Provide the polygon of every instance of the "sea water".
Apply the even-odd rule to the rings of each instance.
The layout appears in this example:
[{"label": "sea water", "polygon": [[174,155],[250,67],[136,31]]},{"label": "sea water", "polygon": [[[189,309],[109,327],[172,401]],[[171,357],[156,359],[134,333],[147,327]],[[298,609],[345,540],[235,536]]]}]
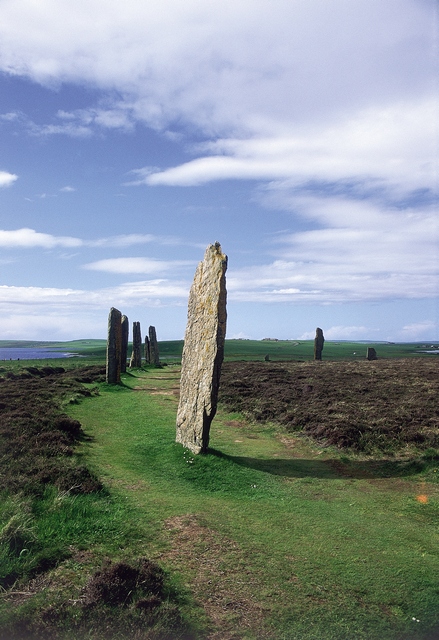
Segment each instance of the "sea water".
[{"label": "sea water", "polygon": [[48,349],[38,348],[8,348],[0,348],[0,360],[29,360],[52,359],[67,358],[76,355],[71,353],[58,351],[52,351]]}]

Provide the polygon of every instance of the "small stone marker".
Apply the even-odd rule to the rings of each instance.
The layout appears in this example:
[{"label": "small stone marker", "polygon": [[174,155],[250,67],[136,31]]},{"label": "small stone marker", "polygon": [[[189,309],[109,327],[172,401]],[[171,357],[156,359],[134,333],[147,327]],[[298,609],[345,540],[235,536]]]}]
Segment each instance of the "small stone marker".
[{"label": "small stone marker", "polygon": [[121,372],[125,374],[127,367],[128,344],[129,336],[129,320],[126,315],[122,315],[121,324],[122,335],[121,344]]},{"label": "small stone marker", "polygon": [[108,324],[107,351],[106,358],[106,382],[110,384],[116,384],[120,383],[121,365],[122,330],[122,313],[117,309],[113,307],[109,311]]},{"label": "small stone marker", "polygon": [[375,349],[371,347],[368,347],[367,350],[367,360],[371,361],[373,360],[377,360],[377,354]]},{"label": "small stone marker", "polygon": [[130,368],[137,368],[141,367],[141,350],[142,344],[141,333],[140,322],[133,322],[133,343],[132,354],[130,360]]},{"label": "small stone marker", "polygon": [[160,366],[159,350],[157,341],[156,330],[154,326],[150,326],[149,329],[150,356],[150,362],[156,366]]},{"label": "small stone marker", "polygon": [[176,441],[188,448],[195,454],[206,452],[208,448],[210,427],[216,412],[221,369],[224,353],[224,345],[226,330],[226,282],[227,256],[222,253],[221,246],[218,242],[207,247],[203,261],[199,263],[189,295],[188,308],[188,317],[183,350],[180,389],[180,397],[177,415]]},{"label": "small stone marker", "polygon": [[324,339],[323,332],[321,328],[317,328],[316,330],[316,334],[314,342],[314,360],[322,360],[322,352],[324,344]]},{"label": "small stone marker", "polygon": [[150,343],[148,336],[145,336],[145,341],[144,352],[145,360],[147,364],[150,364],[151,360]]}]

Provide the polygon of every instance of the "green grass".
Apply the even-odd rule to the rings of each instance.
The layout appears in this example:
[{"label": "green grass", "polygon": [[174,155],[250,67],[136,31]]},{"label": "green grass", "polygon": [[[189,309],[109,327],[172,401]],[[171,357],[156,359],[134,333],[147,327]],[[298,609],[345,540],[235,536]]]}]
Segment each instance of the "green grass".
[{"label": "green grass", "polygon": [[[291,435],[286,447],[275,427],[248,425],[240,416],[219,413],[212,428],[211,454],[196,457],[174,443],[176,401],[173,395],[153,395],[152,390],[162,391],[175,384],[176,370],[170,367],[162,371],[139,372],[124,376],[124,387],[101,386],[101,395],[71,407],[71,413],[94,439],[85,446],[87,460],[107,484],[116,502],[128,506],[129,519],[143,532],[141,539],[151,555],[162,560],[168,570],[181,576],[181,582],[192,586],[199,600],[212,601],[228,589],[229,602],[236,603],[241,598],[263,615],[257,629],[242,624],[238,606],[225,605],[218,625],[238,625],[235,637],[315,640],[339,639],[390,640],[432,638],[439,625],[438,486],[416,468],[385,477],[370,472],[368,478],[341,476],[335,463],[341,455]],[[184,554],[178,557],[166,524],[177,518],[195,518],[203,533],[188,543],[177,539],[176,544]],[[217,555],[209,580],[204,580],[203,567],[213,553]],[[360,468],[366,462],[349,458],[349,464]],[[428,494],[427,504],[415,500],[418,494]],[[195,606],[192,614],[202,621],[203,615]],[[199,563],[190,560],[195,552]],[[196,591],[201,580],[202,590]]]},{"label": "green grass", "polygon": [[16,573],[18,578],[30,578],[39,573],[45,567],[56,566],[59,561],[70,555],[69,548],[88,549],[92,546],[105,545],[106,551],[115,553],[127,543],[139,538],[139,530],[136,535],[134,526],[125,526],[127,514],[124,504],[116,501],[104,493],[89,495],[71,495],[67,492],[59,492],[53,487],[48,487],[41,498],[31,501],[22,497],[3,496],[0,512],[0,539],[2,543],[0,553],[2,574]]}]

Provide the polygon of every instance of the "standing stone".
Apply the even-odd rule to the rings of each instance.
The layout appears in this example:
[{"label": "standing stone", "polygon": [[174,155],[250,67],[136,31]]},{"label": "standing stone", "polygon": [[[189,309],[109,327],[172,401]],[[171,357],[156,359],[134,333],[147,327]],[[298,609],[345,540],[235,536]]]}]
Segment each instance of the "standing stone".
[{"label": "standing stone", "polygon": [[106,356],[106,382],[110,384],[116,384],[120,383],[121,365],[122,330],[122,313],[117,309],[112,307],[109,314],[108,321],[107,353]]},{"label": "standing stone", "polygon": [[322,352],[324,344],[324,339],[323,332],[321,328],[317,328],[316,330],[316,334],[314,342],[314,360],[322,360]]},{"label": "standing stone", "polygon": [[122,315],[121,324],[122,333],[121,350],[121,373],[125,373],[127,368],[128,343],[129,337],[129,321],[127,315]]},{"label": "standing stone", "polygon": [[141,333],[140,322],[133,322],[133,342],[132,353],[129,364],[130,368],[141,368],[141,356],[142,358],[141,350],[142,344]]},{"label": "standing stone", "polygon": [[154,326],[149,326],[149,334],[150,356],[150,362],[156,366],[160,366],[159,350],[157,341],[156,330]]},{"label": "standing stone", "polygon": [[182,444],[196,454],[206,452],[208,448],[210,427],[216,412],[221,369],[224,353],[224,345],[226,329],[226,282],[227,256],[223,254],[219,242],[207,247],[203,261],[199,263],[189,295],[188,308],[188,317],[183,350],[180,389],[180,398],[177,415],[176,441]]},{"label": "standing stone", "polygon": [[151,359],[150,342],[148,336],[145,336],[145,340],[144,353],[146,363],[149,364],[151,363]]},{"label": "standing stone", "polygon": [[371,361],[373,360],[377,360],[377,354],[375,349],[371,347],[368,347],[367,350],[367,360]]}]

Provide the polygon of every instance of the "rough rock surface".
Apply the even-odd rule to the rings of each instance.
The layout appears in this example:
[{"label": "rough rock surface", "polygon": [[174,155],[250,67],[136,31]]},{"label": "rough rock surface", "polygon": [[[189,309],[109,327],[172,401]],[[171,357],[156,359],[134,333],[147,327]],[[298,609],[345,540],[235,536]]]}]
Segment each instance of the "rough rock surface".
[{"label": "rough rock surface", "polygon": [[367,347],[367,360],[371,361],[373,360],[377,360],[377,354],[375,348],[371,347]]},{"label": "rough rock surface", "polygon": [[128,344],[129,336],[129,320],[126,315],[122,315],[121,324],[122,333],[121,352],[121,372],[125,374],[127,367]]},{"label": "rough rock surface", "polygon": [[149,342],[149,336],[145,336],[144,354],[146,363],[149,364],[151,363],[150,340]]},{"label": "rough rock surface", "polygon": [[322,352],[324,344],[324,339],[323,332],[321,328],[317,328],[316,330],[316,334],[314,342],[314,359],[317,360],[322,360]]},{"label": "rough rock surface", "polygon": [[210,427],[216,411],[221,368],[224,355],[224,345],[226,330],[226,282],[227,256],[223,254],[219,242],[207,247],[203,261],[199,263],[190,292],[188,306],[188,317],[183,350],[179,405],[177,415],[176,441],[182,444],[196,454],[206,452],[208,447]]},{"label": "rough rock surface", "polygon": [[159,350],[157,341],[156,330],[154,326],[150,326],[149,329],[150,356],[150,362],[156,366],[160,366]]},{"label": "rough rock surface", "polygon": [[142,342],[141,333],[140,322],[133,322],[133,343],[132,354],[130,360],[130,368],[137,368],[141,367],[142,349]]},{"label": "rough rock surface", "polygon": [[116,384],[120,383],[121,365],[122,331],[122,313],[117,309],[113,307],[109,311],[108,324],[107,351],[106,358],[106,382],[110,384]]}]

